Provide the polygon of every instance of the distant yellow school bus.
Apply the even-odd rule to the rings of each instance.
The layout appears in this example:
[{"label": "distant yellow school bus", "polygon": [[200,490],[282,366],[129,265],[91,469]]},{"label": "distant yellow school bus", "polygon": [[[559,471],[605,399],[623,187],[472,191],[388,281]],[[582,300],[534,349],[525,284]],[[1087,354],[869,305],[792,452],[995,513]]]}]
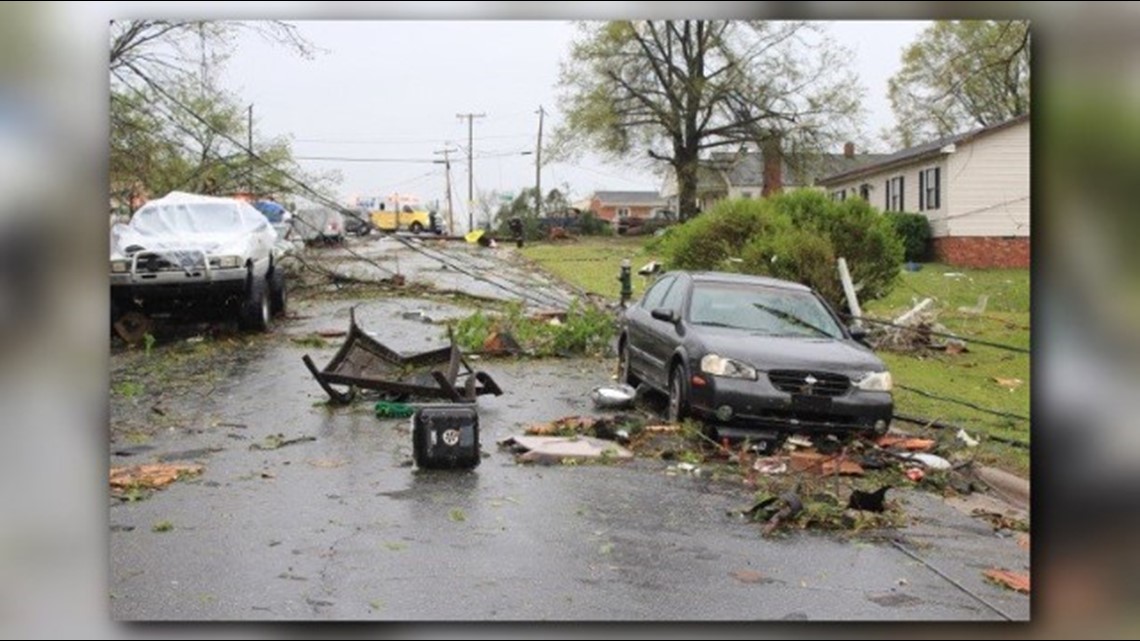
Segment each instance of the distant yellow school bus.
[{"label": "distant yellow school bus", "polygon": [[369,215],[372,225],[382,231],[392,231],[403,230],[415,233],[428,232],[438,233],[438,225],[434,214],[421,209],[417,209],[410,205],[404,205],[398,210],[379,209],[370,211]]}]

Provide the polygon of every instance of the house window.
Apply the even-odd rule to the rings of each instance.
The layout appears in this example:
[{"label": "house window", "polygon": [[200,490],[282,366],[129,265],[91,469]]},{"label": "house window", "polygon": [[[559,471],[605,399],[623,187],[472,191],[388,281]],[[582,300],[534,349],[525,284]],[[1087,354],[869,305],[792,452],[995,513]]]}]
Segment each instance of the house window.
[{"label": "house window", "polygon": [[846,189],[842,189],[831,192],[831,198],[836,201],[843,201],[846,199],[847,191]]},{"label": "house window", "polygon": [[752,197],[752,192],[750,191],[743,191],[741,195],[743,199],[751,199]]},{"label": "house window", "polygon": [[886,181],[885,200],[885,211],[904,211],[904,200],[903,196],[904,184],[904,176],[897,176]]},{"label": "house window", "polygon": [[940,208],[940,168],[936,167],[924,170],[919,173],[919,211],[935,210]]},{"label": "house window", "polygon": [[862,199],[866,201],[870,201],[870,195],[871,185],[865,183],[860,186],[859,190],[859,194]]},{"label": "house window", "polygon": [[630,214],[629,208],[623,208],[617,208],[617,215],[618,219],[627,219]]}]

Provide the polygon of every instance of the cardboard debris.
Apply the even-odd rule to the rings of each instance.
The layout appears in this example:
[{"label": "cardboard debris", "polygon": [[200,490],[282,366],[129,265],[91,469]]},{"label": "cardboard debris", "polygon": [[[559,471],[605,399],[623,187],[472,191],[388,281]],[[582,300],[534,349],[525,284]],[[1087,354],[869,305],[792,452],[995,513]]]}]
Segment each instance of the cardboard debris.
[{"label": "cardboard debris", "polygon": [[668,433],[680,431],[680,426],[671,424],[661,424],[659,425],[650,425],[643,428],[643,431],[647,432]]},{"label": "cardboard debris", "polygon": [[862,476],[864,472],[863,468],[855,461],[849,458],[841,459],[835,455],[827,455],[812,451],[798,451],[791,454],[789,460],[791,472],[807,472],[827,476],[836,474],[837,470],[840,475],[857,476]]},{"label": "cardboard debris", "polygon": [[565,459],[575,459],[579,460],[607,458],[612,459],[629,459],[634,456],[629,450],[611,441],[584,436],[563,437],[553,436],[536,436],[516,435],[500,440],[498,445],[509,447],[521,452],[517,459],[521,462],[560,462]]},{"label": "cardboard debris", "polygon": [[928,452],[934,449],[936,442],[935,440],[888,434],[880,437],[876,440],[876,444],[880,447],[886,449],[901,449],[914,452]]},{"label": "cardboard debris", "polygon": [[125,467],[114,467],[110,469],[109,479],[111,488],[122,490],[133,488],[146,488],[155,489],[164,487],[183,477],[199,475],[204,467],[198,464],[172,463],[150,464]]},{"label": "cardboard debris", "polygon": [[1016,573],[1005,569],[991,568],[984,572],[985,577],[991,581],[1012,590],[1026,594],[1030,594],[1030,576],[1026,573]]}]

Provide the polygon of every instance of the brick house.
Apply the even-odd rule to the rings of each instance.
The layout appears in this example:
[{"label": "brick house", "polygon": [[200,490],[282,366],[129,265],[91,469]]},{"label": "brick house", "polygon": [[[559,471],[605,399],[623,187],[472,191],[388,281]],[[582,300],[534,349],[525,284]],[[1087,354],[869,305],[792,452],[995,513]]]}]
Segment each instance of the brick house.
[{"label": "brick house", "polygon": [[666,208],[666,202],[657,191],[596,191],[591,198],[589,209],[595,213],[599,218],[612,222],[623,219],[630,218],[650,219]]},{"label": "brick house", "polygon": [[876,163],[824,177],[817,182],[837,199],[862,197],[885,211],[905,211],[921,213],[929,219],[933,238],[933,249],[938,260],[955,265],[974,267],[1028,267],[1030,260],[1030,124],[1028,114],[999,124],[948,137],[894,153]]}]

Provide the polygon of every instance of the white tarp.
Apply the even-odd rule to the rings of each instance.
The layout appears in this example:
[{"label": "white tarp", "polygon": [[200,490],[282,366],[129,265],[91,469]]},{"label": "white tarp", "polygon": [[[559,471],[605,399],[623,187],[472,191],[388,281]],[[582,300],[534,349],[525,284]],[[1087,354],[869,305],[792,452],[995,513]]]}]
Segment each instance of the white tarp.
[{"label": "white tarp", "polygon": [[239,200],[178,192],[173,192],[162,198],[150,201],[137,211],[127,225],[114,225],[111,234],[111,258],[122,258],[139,251],[158,252],[173,262],[179,263],[202,252],[209,255],[235,255],[244,258],[257,258],[267,253],[276,241],[277,234],[264,216],[249,204]]}]

